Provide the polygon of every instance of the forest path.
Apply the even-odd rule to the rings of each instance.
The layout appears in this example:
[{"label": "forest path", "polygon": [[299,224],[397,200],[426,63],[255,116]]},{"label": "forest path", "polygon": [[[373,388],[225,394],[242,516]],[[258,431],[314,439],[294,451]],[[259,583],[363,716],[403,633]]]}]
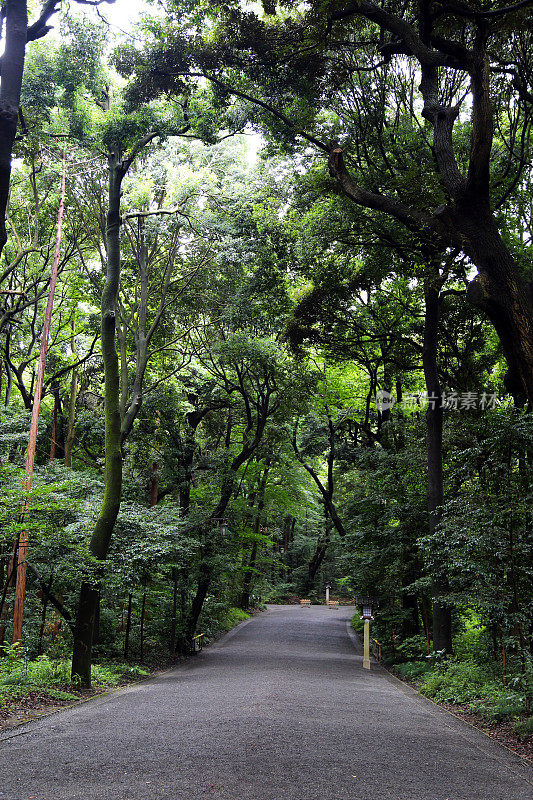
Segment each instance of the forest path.
[{"label": "forest path", "polygon": [[0,800],[205,800],[454,800],[529,800],[533,796],[532,771],[504,748],[419,696],[374,664],[370,672],[363,670],[360,648],[348,634],[347,623],[354,609],[275,607],[239,627],[186,664],[153,679],[7,732],[0,739]]}]

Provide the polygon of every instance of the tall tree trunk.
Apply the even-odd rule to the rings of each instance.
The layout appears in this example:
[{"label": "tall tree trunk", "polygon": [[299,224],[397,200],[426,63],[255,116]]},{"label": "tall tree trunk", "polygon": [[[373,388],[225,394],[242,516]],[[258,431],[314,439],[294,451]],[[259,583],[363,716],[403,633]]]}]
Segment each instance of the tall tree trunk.
[{"label": "tall tree trunk", "polygon": [[186,626],[186,638],[187,646],[190,647],[197,628],[199,618],[210,586],[212,575],[212,571],[209,563],[205,555],[200,563],[197,590],[193,599]]},{"label": "tall tree trunk", "polygon": [[[212,579],[212,559],[215,552],[215,544],[212,538],[212,531],[207,528],[202,532],[207,538],[206,543],[199,567],[199,573],[197,589],[187,619],[185,628],[186,646],[190,648],[195,634],[200,616]],[[239,467],[244,463],[246,454],[251,456],[255,447],[251,449],[245,445],[242,451],[233,461],[227,473],[223,478],[219,502],[210,519],[218,521],[223,517],[231,498],[235,484]]]},{"label": "tall tree trunk", "polygon": [[[271,408],[271,391],[263,394],[260,402],[256,403],[257,413],[255,422],[250,414],[241,450],[232,460],[227,469],[223,474],[219,500],[208,522],[218,521],[224,516],[234,490],[239,469],[252,457],[262,438]],[[210,537],[206,544],[199,570],[199,578],[197,590],[186,624],[186,633],[187,643],[190,648],[202,609],[212,579],[212,557],[214,553],[214,543]],[[231,444],[231,409],[228,416],[227,437],[227,445]],[[243,395],[249,408],[249,398],[243,389]],[[208,537],[210,532],[207,528],[204,532]]]},{"label": "tall tree trunk", "polygon": [[63,423],[61,401],[59,391],[59,386],[55,385],[53,388],[54,402],[52,432],[50,454],[50,461],[60,458],[64,458],[65,448]]},{"label": "tall tree trunk", "polygon": [[140,660],[142,663],[144,656],[144,626],[145,618],[146,596],[146,592],[144,592],[142,598],[141,612],[140,621]]},{"label": "tall tree trunk", "polygon": [[420,634],[420,623],[418,615],[418,604],[417,595],[402,593],[402,609],[405,615],[402,621],[402,638],[408,638]]},{"label": "tall tree trunk", "polygon": [[152,469],[152,473],[150,483],[150,507],[153,507],[157,505],[159,492],[159,470],[157,462],[153,462]]},{"label": "tall tree trunk", "polygon": [[[116,349],[116,305],[120,275],[120,202],[122,181],[126,171],[117,152],[109,155],[109,205],[106,230],[107,248],[107,273],[101,300],[101,341],[104,369],[105,393],[105,484],[103,501],[90,543],[90,553],[100,561],[106,558],[113,530],[120,507],[122,483],[121,419],[119,407],[119,364]],[[86,580],[81,587],[74,637],[72,669],[72,676],[84,687],[90,686],[93,630],[99,599],[99,590]]]},{"label": "tall tree trunk", "polygon": [[250,598],[253,578],[255,573],[255,567],[257,559],[258,547],[258,543],[256,539],[252,545],[248,564],[245,572],[239,606],[242,610],[247,610],[250,605]]},{"label": "tall tree trunk", "polygon": [[8,202],[10,184],[12,151],[17,129],[27,38],[28,17],[26,0],[7,0],[5,7],[5,47],[2,59],[2,76],[0,86],[0,255],[7,240],[6,224],[5,220]]},{"label": "tall tree trunk", "polygon": [[[6,360],[5,364],[6,368],[6,378],[7,376],[6,388],[4,405],[7,409],[10,404],[12,389],[13,382],[13,378],[11,370]],[[7,349],[7,343],[6,346]]]},{"label": "tall tree trunk", "polygon": [[502,345],[508,366],[505,382],[517,405],[523,405],[526,400],[533,404],[533,294],[531,286],[519,273],[516,263],[501,237],[489,208],[477,208],[477,215],[470,206],[459,213],[457,225],[468,241],[468,252],[479,271],[478,275],[468,286],[467,299],[485,312],[494,326]]},{"label": "tall tree trunk", "polygon": [[267,458],[265,468],[263,472],[258,490],[258,498],[257,511],[254,524],[254,534],[255,538],[252,545],[249,561],[244,577],[242,590],[239,604],[241,609],[246,610],[250,604],[250,597],[255,571],[258,549],[258,540],[261,530],[261,521],[265,503],[265,493],[268,476],[270,469],[270,458]]},{"label": "tall tree trunk", "polygon": [[[55,245],[53,263],[48,292],[47,302],[43,327],[35,390],[33,397],[32,411],[25,469],[25,497],[20,520],[23,524],[29,512],[29,501],[31,494],[40,409],[53,308],[59,263],[65,202],[66,170],[66,155],[63,151],[62,173]],[[23,525],[18,544],[18,564],[16,578],[15,599],[13,621],[13,642],[19,642],[22,636],[23,617],[26,581],[28,544],[28,533]]]},{"label": "tall tree trunk", "polygon": [[176,648],[177,611],[178,576],[178,570],[176,567],[172,567],[171,574],[173,585],[173,603],[172,607],[171,630],[169,649],[171,654],[174,655]]},{"label": "tall tree trunk", "polygon": [[47,591],[40,594],[44,595],[42,598],[42,615],[38,641],[38,655],[42,655],[42,647],[44,632],[46,624],[46,617],[47,611],[48,601],[52,586],[53,580],[53,573],[51,573],[48,584]]},{"label": "tall tree trunk", "polygon": [[54,404],[52,420],[51,444],[50,449],[50,461],[55,460],[56,456],[56,446],[57,424],[57,420],[58,416],[57,411],[57,399],[58,398],[54,397]]},{"label": "tall tree trunk", "polygon": [[7,599],[10,587],[14,584],[16,572],[17,555],[18,547],[18,535],[12,547],[7,567],[5,580],[1,588],[2,592],[0,599],[0,653],[2,652],[5,640],[7,613]]},{"label": "tall tree trunk", "polygon": [[71,386],[69,401],[67,435],[65,443],[65,467],[72,468],[72,452],[74,441],[75,423],[76,405],[78,389],[77,374],[76,368],[72,369]]},{"label": "tall tree trunk", "polygon": [[132,595],[133,594],[129,593],[128,598],[128,603],[127,612],[125,633],[124,648],[124,658],[128,661],[129,655],[129,641],[131,629],[132,605]]},{"label": "tall tree trunk", "polygon": [[[439,319],[439,280],[437,271],[435,277],[426,279],[424,288],[425,298],[425,317],[423,351],[423,366],[429,401],[426,414],[428,469],[428,505],[430,534],[434,534],[440,520],[443,497],[442,443],[443,423],[442,393],[437,368],[437,354]],[[435,650],[443,650],[452,653],[451,610],[440,598],[448,589],[446,575],[440,575],[435,578],[433,588],[434,599],[433,606],[433,642]]]},{"label": "tall tree trunk", "polygon": [[323,562],[329,548],[331,531],[333,527],[333,522],[326,520],[325,534],[324,539],[319,539],[313,556],[308,566],[308,573],[305,588],[305,593],[308,593],[313,587],[316,576]]}]

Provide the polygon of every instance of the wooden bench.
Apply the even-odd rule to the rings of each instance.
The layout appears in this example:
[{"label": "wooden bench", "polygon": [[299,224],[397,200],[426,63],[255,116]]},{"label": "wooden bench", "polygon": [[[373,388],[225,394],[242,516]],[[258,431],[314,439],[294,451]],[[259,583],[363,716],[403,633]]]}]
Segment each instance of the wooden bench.
[{"label": "wooden bench", "polygon": [[338,609],[339,607],[339,601],[337,600],[328,600],[327,605],[328,607]]},{"label": "wooden bench", "polygon": [[203,647],[203,640],[204,634],[203,633],[197,635],[193,637],[193,652],[198,652],[202,651]]},{"label": "wooden bench", "polygon": [[300,606],[303,607],[309,607],[311,606],[311,602],[310,599],[300,599]]}]

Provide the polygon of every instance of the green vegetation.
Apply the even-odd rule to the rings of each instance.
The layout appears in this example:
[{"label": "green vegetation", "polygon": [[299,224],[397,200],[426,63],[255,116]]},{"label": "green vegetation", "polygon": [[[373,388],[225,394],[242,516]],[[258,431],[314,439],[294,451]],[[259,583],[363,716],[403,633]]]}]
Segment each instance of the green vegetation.
[{"label": "green vegetation", "polygon": [[386,654],[386,662],[397,676],[412,683],[422,694],[436,702],[456,705],[485,719],[497,722],[505,721],[511,723],[516,733],[525,742],[531,734],[531,716],[533,692],[533,674],[529,666],[525,675],[518,675],[516,668],[514,678],[500,673],[496,659],[490,657],[488,650],[490,643],[487,630],[472,611],[462,617],[469,622],[464,631],[455,638],[455,657],[432,653],[428,656],[423,637],[413,637],[400,643],[395,654]]},{"label": "green vegetation", "polygon": [[[533,310],[531,240],[532,153],[531,20],[527,4],[462,3],[257,3],[168,0],[164,18],[145,7],[132,38],[110,34],[102,8],[64,6],[58,36],[41,41],[56,4],[47,2],[36,26],[14,18],[17,2],[6,5],[6,38],[15,36],[10,64],[3,64],[0,97],[0,668],[3,696],[38,686],[57,691],[114,683],[129,674],[192,654],[197,634],[209,642],[269,602],[323,601],[327,582],[335,599],[374,594],[380,600],[373,629],[389,664],[437,701],[467,704],[494,719],[512,718],[522,738],[531,730],[532,664]],[[66,207],[58,253],[58,275],[45,368],[38,367],[58,225],[63,163]],[[34,408],[35,464],[31,493],[26,463]],[[9,647],[20,638],[22,658]]]},{"label": "green vegetation", "polygon": [[[0,663],[0,710],[16,701],[21,700],[32,692],[38,691],[40,699],[44,697],[51,700],[64,701],[76,701],[80,696],[67,690],[71,683],[71,659],[51,659],[47,654],[40,655],[34,660],[27,660],[22,653],[19,645],[14,645],[10,648],[6,648],[4,657]],[[107,663],[92,666],[92,679],[94,688],[99,690],[123,684],[132,680],[148,676],[149,672],[136,665],[121,663]]]}]

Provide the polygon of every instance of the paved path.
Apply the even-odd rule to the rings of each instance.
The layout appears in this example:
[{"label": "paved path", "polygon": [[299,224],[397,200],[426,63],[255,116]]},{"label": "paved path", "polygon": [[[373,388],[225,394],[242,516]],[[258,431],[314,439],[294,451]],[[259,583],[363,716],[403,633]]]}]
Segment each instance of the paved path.
[{"label": "paved path", "polygon": [[189,663],[152,680],[7,732],[0,740],[0,800],[293,800],[531,800],[533,772],[509,751],[417,695],[377,667],[364,672],[360,651],[346,632],[350,609],[276,607],[244,624]]}]

